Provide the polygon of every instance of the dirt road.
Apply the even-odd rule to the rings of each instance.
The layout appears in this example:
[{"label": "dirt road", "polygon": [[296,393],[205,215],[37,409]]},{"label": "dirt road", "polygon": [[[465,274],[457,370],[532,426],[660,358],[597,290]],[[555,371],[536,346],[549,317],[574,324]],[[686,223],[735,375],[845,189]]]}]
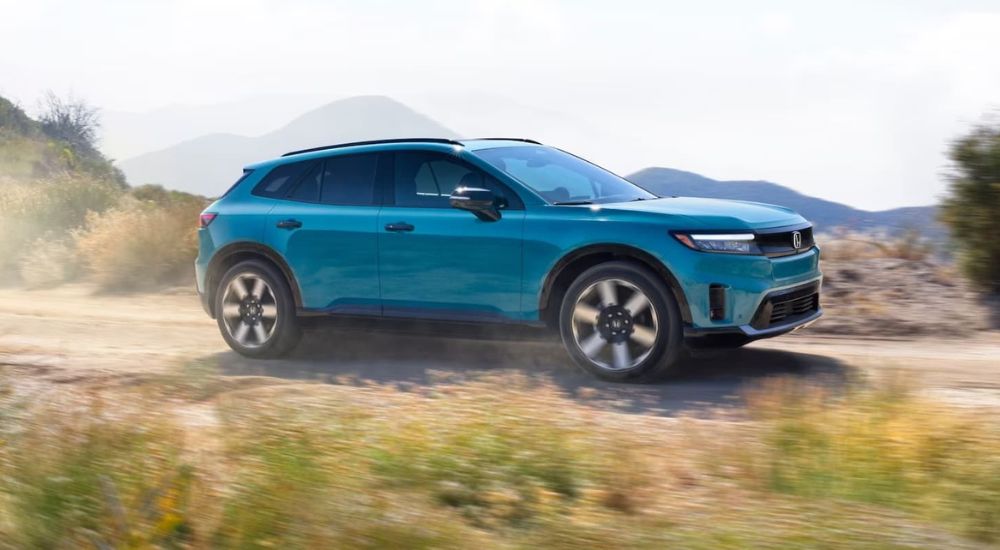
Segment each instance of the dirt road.
[{"label": "dirt road", "polygon": [[104,383],[174,371],[187,361],[210,360],[227,376],[264,376],[273,379],[305,379],[344,383],[371,381],[409,388],[508,372],[544,377],[579,399],[625,411],[664,415],[739,411],[739,395],[746,386],[773,374],[811,377],[832,384],[858,376],[902,376],[939,397],[962,405],[1000,410],[1000,334],[993,332],[962,340],[899,340],[815,337],[804,333],[752,344],[746,348],[692,359],[677,378],[657,385],[643,386],[610,384],[597,381],[573,367],[557,344],[544,341],[484,341],[456,338],[435,338],[324,329],[310,330],[299,350],[290,358],[277,361],[253,361],[234,354],[225,346],[213,321],[203,314],[194,294],[186,290],[155,294],[97,295],[87,286],[67,286],[49,290],[0,289],[0,362],[20,379],[49,383]]}]

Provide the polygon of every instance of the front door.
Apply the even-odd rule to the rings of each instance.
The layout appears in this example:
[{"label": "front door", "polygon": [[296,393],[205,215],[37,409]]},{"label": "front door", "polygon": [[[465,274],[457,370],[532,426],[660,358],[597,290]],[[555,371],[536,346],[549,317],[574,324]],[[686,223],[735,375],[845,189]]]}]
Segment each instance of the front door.
[{"label": "front door", "polygon": [[[394,175],[378,220],[379,257],[384,316],[475,321],[517,319],[521,311],[522,242],[524,211],[519,199],[501,184],[475,167],[451,155],[426,151],[395,152]],[[470,212],[449,207],[449,195],[459,185],[489,188],[505,199],[501,220],[483,222]]]},{"label": "front door", "polygon": [[381,313],[379,293],[377,225],[380,202],[375,183],[379,154],[371,154],[341,155],[311,161],[296,182],[279,199],[269,215],[267,227],[267,239],[270,245],[284,256],[300,286],[303,308],[336,313],[377,315]]}]

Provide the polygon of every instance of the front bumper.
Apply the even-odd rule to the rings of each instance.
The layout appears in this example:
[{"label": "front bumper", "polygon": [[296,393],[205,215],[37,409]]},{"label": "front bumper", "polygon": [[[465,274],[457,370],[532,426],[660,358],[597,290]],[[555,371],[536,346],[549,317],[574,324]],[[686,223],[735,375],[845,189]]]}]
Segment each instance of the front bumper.
[{"label": "front bumper", "polygon": [[805,327],[813,323],[823,315],[823,310],[820,308],[810,314],[796,320],[758,330],[749,324],[729,327],[713,327],[705,328],[685,327],[684,332],[685,338],[700,338],[721,335],[733,335],[745,337],[749,341],[782,335]]},{"label": "front bumper", "polygon": [[798,285],[772,291],[764,296],[749,323],[732,326],[710,327],[685,327],[684,334],[686,339],[709,342],[713,340],[743,342],[782,335],[810,325],[824,315],[820,303],[821,278]]}]

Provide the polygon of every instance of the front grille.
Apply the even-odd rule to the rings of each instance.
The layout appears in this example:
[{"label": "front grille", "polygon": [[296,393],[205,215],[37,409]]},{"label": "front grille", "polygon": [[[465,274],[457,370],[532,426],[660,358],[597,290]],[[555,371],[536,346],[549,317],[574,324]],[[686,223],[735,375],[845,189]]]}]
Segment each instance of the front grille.
[{"label": "front grille", "polygon": [[[767,256],[774,257],[796,254],[810,250],[814,245],[812,226],[801,227],[779,228],[772,230],[763,230],[756,233],[755,239],[762,252]],[[798,249],[794,245],[794,236],[796,232],[800,234],[801,241]]]},{"label": "front grille", "polygon": [[793,323],[798,320],[805,318],[819,310],[819,283],[815,282],[802,286],[769,294],[762,302],[751,323],[752,327],[759,330],[778,325]]},{"label": "front grille", "polygon": [[816,311],[818,307],[818,294],[810,295],[790,300],[774,302],[771,313],[769,323],[771,325],[777,324],[789,317],[799,316]]}]

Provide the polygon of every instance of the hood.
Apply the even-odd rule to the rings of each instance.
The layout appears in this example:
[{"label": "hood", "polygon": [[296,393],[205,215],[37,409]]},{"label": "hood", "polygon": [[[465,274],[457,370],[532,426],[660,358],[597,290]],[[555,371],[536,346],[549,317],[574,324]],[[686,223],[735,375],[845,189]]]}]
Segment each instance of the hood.
[{"label": "hood", "polygon": [[784,207],[754,202],[690,197],[668,197],[650,200],[598,205],[601,210],[613,210],[671,215],[685,218],[696,226],[690,228],[726,230],[733,229],[761,229],[804,223],[805,219],[792,210]]}]

